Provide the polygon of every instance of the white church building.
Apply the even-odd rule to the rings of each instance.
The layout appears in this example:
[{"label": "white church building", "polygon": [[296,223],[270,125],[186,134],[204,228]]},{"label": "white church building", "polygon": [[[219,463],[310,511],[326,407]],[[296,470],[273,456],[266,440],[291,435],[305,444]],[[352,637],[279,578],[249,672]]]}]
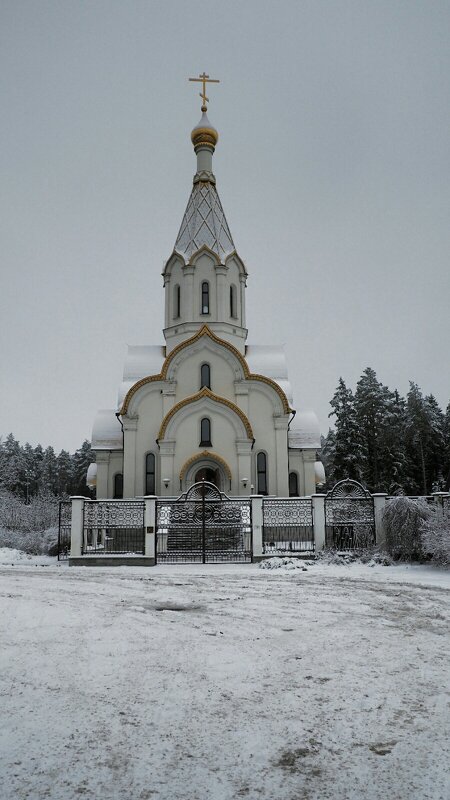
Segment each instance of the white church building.
[{"label": "white church building", "polygon": [[212,161],[219,136],[207,118],[206,99],[203,92],[202,118],[191,134],[197,165],[193,187],[175,244],[163,270],[165,317],[162,344],[129,346],[115,409],[98,411],[93,427],[92,446],[97,460],[88,471],[88,485],[96,488],[97,499],[139,497],[144,495],[177,496],[202,478],[214,483],[220,491],[233,496],[256,494],[284,497],[311,495],[324,480],[323,465],[316,459],[321,437],[316,415],[295,408],[283,346],[247,343],[246,306],[247,268],[238,254],[217,191]]}]

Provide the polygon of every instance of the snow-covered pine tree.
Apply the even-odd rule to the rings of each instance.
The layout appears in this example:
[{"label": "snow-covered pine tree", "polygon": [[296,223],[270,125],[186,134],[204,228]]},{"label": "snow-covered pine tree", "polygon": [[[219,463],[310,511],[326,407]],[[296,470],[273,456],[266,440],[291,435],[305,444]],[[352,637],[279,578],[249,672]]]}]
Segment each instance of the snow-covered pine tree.
[{"label": "snow-covered pine tree", "polygon": [[57,478],[58,496],[63,497],[72,493],[73,477],[73,465],[72,458],[68,451],[62,450],[57,457]]},{"label": "snow-covered pine tree", "polygon": [[80,495],[88,496],[90,492],[87,487],[86,480],[87,471],[89,466],[95,459],[95,455],[92,450],[91,443],[87,440],[85,440],[80,448],[75,453],[73,457],[73,478],[72,493]]},{"label": "snow-covered pine tree", "polygon": [[405,437],[407,418],[407,412],[406,401],[399,394],[397,390],[393,392],[388,391],[386,397],[386,405],[383,419],[380,426],[379,437],[379,482],[380,490],[386,491],[390,494],[407,494],[412,480],[412,465],[407,452]]},{"label": "snow-covered pine tree", "polygon": [[40,484],[39,488],[41,493],[47,493],[58,497],[58,477],[57,460],[56,455],[52,446],[50,446],[45,449],[41,465]]},{"label": "snow-covered pine tree", "polygon": [[444,427],[443,431],[444,435],[444,451],[443,466],[444,486],[445,490],[450,491],[450,401],[447,406],[444,421]]},{"label": "snow-covered pine tree", "polygon": [[26,464],[23,450],[11,432],[0,445],[0,483],[3,489],[7,491],[25,498],[26,494],[25,474]]},{"label": "snow-covered pine tree", "polygon": [[418,385],[411,381],[407,399],[407,443],[413,465],[413,476],[416,492],[426,495],[431,491],[435,482],[439,477],[444,458],[444,417],[433,395],[424,398]]},{"label": "snow-covered pine tree", "polygon": [[372,492],[386,491],[383,463],[387,443],[384,434],[384,428],[390,407],[391,395],[387,387],[382,385],[378,380],[375,371],[367,366],[358,382],[355,394],[355,414],[363,456],[362,465],[363,481]]},{"label": "snow-covered pine tree", "polygon": [[336,425],[334,445],[334,477],[335,481],[347,478],[361,480],[362,474],[362,455],[358,425],[356,417],[353,393],[346,385],[341,376],[334,395],[330,403],[333,410],[328,416],[336,418]]},{"label": "snow-covered pine tree", "polygon": [[445,464],[445,417],[434,396],[431,394],[426,396],[424,400],[427,411],[429,427],[429,434],[426,449],[426,459],[431,491],[442,491],[445,486],[444,474]]}]

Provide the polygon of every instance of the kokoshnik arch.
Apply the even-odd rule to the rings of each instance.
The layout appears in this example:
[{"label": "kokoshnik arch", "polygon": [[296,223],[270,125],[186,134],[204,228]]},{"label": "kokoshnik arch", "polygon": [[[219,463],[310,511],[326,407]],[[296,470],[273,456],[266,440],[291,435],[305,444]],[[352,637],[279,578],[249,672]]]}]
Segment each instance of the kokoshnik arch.
[{"label": "kokoshnik arch", "polygon": [[97,499],[149,495],[176,495],[203,477],[214,482],[220,490],[237,496],[255,493],[282,496],[311,494],[324,478],[322,464],[316,460],[321,438],[315,413],[295,411],[283,346],[247,344],[245,301],[248,271],[237,253],[216,187],[212,159],[219,136],[207,117],[205,84],[212,81],[204,74],[195,80],[203,83],[201,120],[190,134],[198,163],[192,190],[173,251],[162,270],[165,299],[164,345],[129,346],[116,409],[98,411],[93,427],[92,444],[97,460],[88,470],[88,486],[96,487]]}]

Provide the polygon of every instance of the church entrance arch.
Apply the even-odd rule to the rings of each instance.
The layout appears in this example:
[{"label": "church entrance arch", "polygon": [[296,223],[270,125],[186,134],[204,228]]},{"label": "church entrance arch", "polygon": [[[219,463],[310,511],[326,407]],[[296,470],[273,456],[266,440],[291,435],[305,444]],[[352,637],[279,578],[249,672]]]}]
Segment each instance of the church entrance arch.
[{"label": "church entrance arch", "polygon": [[212,483],[203,480],[194,484],[176,500],[162,499],[156,501],[156,563],[193,562],[202,563],[252,561],[252,537],[251,502],[249,498],[230,499]]},{"label": "church entrance arch", "polygon": [[197,483],[205,481],[214,485],[220,489],[221,485],[220,473],[219,469],[215,469],[211,467],[202,467],[195,472],[194,482]]},{"label": "church entrance arch", "polygon": [[214,485],[222,492],[227,492],[231,490],[231,483],[232,477],[230,468],[226,461],[219,455],[213,452],[205,451],[193,455],[183,466],[180,472],[180,489],[186,491],[195,484],[204,481]]}]

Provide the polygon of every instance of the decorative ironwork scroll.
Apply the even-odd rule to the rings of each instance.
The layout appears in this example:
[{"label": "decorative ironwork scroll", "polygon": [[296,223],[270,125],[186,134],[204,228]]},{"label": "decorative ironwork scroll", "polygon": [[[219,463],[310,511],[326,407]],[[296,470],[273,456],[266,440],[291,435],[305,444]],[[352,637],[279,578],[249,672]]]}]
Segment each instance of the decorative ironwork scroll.
[{"label": "decorative ironwork scroll", "polygon": [[342,550],[350,550],[367,548],[375,545],[375,528],[374,505],[372,495],[357,481],[346,479],[338,482],[332,490],[325,497],[325,519],[326,529],[325,542],[327,547]]},{"label": "decorative ironwork scroll", "polygon": [[264,498],[263,503],[263,553],[276,553],[314,551],[313,515],[311,498],[291,498],[287,499]]},{"label": "decorative ironwork scroll", "polygon": [[175,500],[158,500],[156,506],[156,549],[158,562],[195,562],[206,563],[224,561],[252,561],[251,522],[251,503],[249,499],[231,499],[219,491],[215,485],[207,482],[202,482],[193,485],[188,491]]},{"label": "decorative ironwork scroll", "polygon": [[144,554],[144,502],[137,500],[128,501],[87,501],[84,505],[84,518],[83,527],[84,531],[83,546],[83,553],[98,554]]},{"label": "decorative ironwork scroll", "polygon": [[69,558],[71,542],[71,532],[72,506],[71,501],[61,501],[59,505],[59,515],[58,538],[58,560],[66,560]]}]

